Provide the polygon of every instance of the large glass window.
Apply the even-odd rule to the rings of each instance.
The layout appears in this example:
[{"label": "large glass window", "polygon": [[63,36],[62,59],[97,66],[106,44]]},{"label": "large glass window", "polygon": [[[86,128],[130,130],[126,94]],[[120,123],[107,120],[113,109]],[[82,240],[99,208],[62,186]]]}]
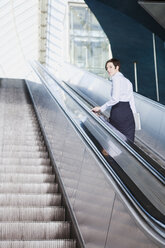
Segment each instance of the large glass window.
[{"label": "large glass window", "polygon": [[104,67],[106,60],[112,57],[111,52],[109,41],[93,13],[90,10],[86,5],[76,5],[70,4],[70,27],[69,31],[70,37],[70,62],[81,68],[86,69],[96,74],[105,77],[105,71]]},{"label": "large glass window", "polygon": [[0,31],[1,29],[0,36],[0,77],[21,78],[26,78],[29,74],[29,69],[27,66],[27,62],[30,60],[36,60],[38,57],[38,0],[19,0],[15,1],[5,0],[0,0]]}]

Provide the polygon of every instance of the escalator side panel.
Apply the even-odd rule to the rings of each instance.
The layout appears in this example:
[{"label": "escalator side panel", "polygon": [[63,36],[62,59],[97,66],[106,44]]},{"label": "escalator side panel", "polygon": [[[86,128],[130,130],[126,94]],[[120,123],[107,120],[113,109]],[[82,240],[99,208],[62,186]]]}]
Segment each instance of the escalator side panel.
[{"label": "escalator side panel", "polygon": [[87,146],[56,102],[47,91],[45,87],[40,84],[36,84],[32,82],[28,82],[29,87],[41,122],[48,140],[55,163],[56,163],[55,168],[58,172],[63,183],[68,200],[75,217],[86,247],[90,248],[95,247],[107,247],[121,248],[125,247],[129,248],[136,247],[143,248],[147,247],[154,248],[159,247],[142,231],[131,216],[123,201],[122,194],[111,177],[105,171],[101,164]]},{"label": "escalator side panel", "polygon": [[141,96],[137,94],[135,94],[135,99],[138,113],[139,112],[140,112],[142,124],[142,130],[138,133],[137,137],[148,146],[158,154],[164,159],[165,159],[165,134],[164,130],[165,122],[165,107],[162,105],[157,104],[153,101]]}]

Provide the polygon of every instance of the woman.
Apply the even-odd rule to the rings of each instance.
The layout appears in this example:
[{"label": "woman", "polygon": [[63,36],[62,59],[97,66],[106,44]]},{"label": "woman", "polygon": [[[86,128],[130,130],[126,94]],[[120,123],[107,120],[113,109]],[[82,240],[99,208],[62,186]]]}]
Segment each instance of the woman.
[{"label": "woman", "polygon": [[108,108],[112,106],[109,121],[112,125],[122,133],[130,140],[134,143],[135,129],[135,125],[133,113],[137,112],[136,111],[134,100],[132,83],[126,78],[123,75],[119,70],[120,70],[120,61],[114,58],[108,60],[105,65],[105,68],[109,74],[112,80],[112,90],[111,99],[101,106],[97,106],[92,109],[92,111],[96,113],[101,112],[103,112]]}]

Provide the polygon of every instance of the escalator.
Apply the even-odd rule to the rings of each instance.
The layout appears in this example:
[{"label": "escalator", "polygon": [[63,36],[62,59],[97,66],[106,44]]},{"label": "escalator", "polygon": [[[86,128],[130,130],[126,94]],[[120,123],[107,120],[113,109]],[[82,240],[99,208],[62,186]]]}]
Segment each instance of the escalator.
[{"label": "escalator", "polygon": [[[163,128],[165,121],[165,108],[163,105],[136,93],[134,93],[135,101],[137,110],[140,114],[141,118],[142,129],[135,132],[135,145],[134,149],[139,153],[146,159],[150,160],[149,163],[153,162],[153,167],[158,171],[162,172],[165,167],[165,152],[164,154],[165,146],[165,141],[164,128]],[[106,80],[86,71],[69,64],[64,64],[63,69],[63,73],[61,73],[61,77],[64,82],[86,102],[90,107],[104,104],[109,98],[110,93],[111,89],[111,83]],[[104,113],[106,119],[109,118],[109,110]]]},{"label": "escalator", "polygon": [[48,153],[31,100],[26,86],[24,80],[8,79],[1,79],[0,84],[0,106],[1,118],[0,123],[1,127],[0,140],[0,248],[75,248],[76,246],[76,241],[71,234],[71,224],[70,220],[66,220],[66,211],[55,175],[53,166]]},{"label": "escalator", "polygon": [[[165,243],[165,209],[164,174],[159,171],[144,158],[140,157],[134,149],[118,134],[111,128],[111,130],[96,116],[87,107],[77,96],[61,83],[49,72],[39,65],[35,65],[33,68],[38,77],[40,82],[36,85],[31,82],[27,82],[33,101],[38,109],[45,131],[49,137],[50,148],[54,150],[53,154],[56,159],[57,168],[66,190],[67,196],[72,203],[73,211],[76,216],[79,227],[84,239],[89,241],[87,247],[146,247],[144,243],[149,242],[148,247],[164,247]],[[135,242],[133,246],[129,242],[129,233],[126,234],[127,239],[127,243],[123,243],[115,240],[114,227],[118,222],[122,227],[122,219],[120,222],[116,216],[116,224],[113,216],[116,215],[116,210],[122,204],[118,198],[119,195],[138,225],[151,242],[147,241],[143,242],[144,236],[138,239],[137,243]],[[52,95],[52,102],[54,101],[65,114],[77,131],[79,135],[95,154],[99,164],[96,168],[92,159],[88,162],[89,155],[84,158],[84,154],[88,154],[88,150],[79,151],[81,146],[77,140],[72,142],[73,136],[68,133],[68,121],[61,122],[56,110],[55,114],[51,105],[45,96],[45,86],[48,92],[46,95]],[[111,212],[112,218],[104,231],[98,230],[100,226],[104,226],[108,218],[104,218],[104,223],[100,219],[97,212],[98,206],[104,206],[107,212]],[[59,137],[57,134],[52,134],[55,123],[58,127],[59,122],[60,149],[56,146],[54,139]],[[97,234],[95,242],[92,238],[91,246],[89,246],[90,240],[88,233],[92,233],[92,227]],[[107,232],[104,246],[98,245],[103,237],[103,232]],[[66,152],[61,145],[62,140],[70,152],[64,160]],[[99,165],[106,178],[101,178],[104,176],[97,176]],[[103,180],[104,187],[100,189],[96,185]],[[106,181],[111,184],[111,187],[106,185]],[[95,222],[95,228],[90,226]],[[90,190],[90,187],[93,181],[94,184]],[[53,112],[58,118],[52,116]],[[91,180],[87,182],[88,175]],[[121,236],[117,231],[116,236]],[[95,195],[97,190],[99,197]],[[103,214],[100,208],[99,214]],[[90,194],[93,189],[94,195]],[[42,81],[44,86],[40,85]],[[86,196],[90,195],[91,199]],[[94,242],[96,246],[92,246]],[[61,131],[64,137],[61,136]],[[69,136],[69,141],[66,140]],[[42,101],[39,98],[39,94]],[[97,202],[97,205],[93,204]]]},{"label": "escalator", "polygon": [[[138,136],[136,133],[135,137],[135,141],[133,144],[131,141],[127,140],[125,136],[123,135],[110,124],[108,120],[109,116],[109,115],[102,113],[98,115],[100,119],[100,121],[106,124],[105,128],[107,127],[111,127],[106,129],[111,130],[115,130],[115,133],[122,139],[127,143],[123,144],[131,151],[132,149],[132,152],[136,158],[143,162],[144,166],[150,170],[164,185],[165,183],[165,158],[163,157],[150,147],[143,142]],[[92,109],[96,104],[94,106],[92,101],[80,91],[77,87],[73,87],[64,81],[62,84],[65,87],[74,94],[90,109]]]}]

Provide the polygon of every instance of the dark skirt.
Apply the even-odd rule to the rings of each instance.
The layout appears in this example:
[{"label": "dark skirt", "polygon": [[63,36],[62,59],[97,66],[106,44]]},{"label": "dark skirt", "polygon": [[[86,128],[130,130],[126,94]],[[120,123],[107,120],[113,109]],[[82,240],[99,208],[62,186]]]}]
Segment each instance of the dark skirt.
[{"label": "dark skirt", "polygon": [[130,106],[129,102],[120,102],[113,106],[112,106],[109,120],[110,124],[111,124],[122,133],[128,138],[126,139],[132,140],[130,141],[134,142],[135,130],[135,126],[134,117],[131,109]]}]

